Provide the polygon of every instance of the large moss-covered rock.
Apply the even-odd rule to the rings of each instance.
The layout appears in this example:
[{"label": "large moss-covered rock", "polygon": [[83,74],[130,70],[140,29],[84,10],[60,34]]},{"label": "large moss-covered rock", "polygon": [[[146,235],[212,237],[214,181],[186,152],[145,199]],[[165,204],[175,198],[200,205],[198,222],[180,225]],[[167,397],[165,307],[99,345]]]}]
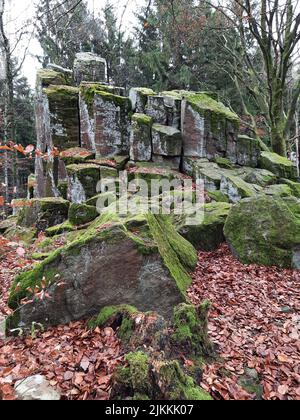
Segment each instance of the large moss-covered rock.
[{"label": "large moss-covered rock", "polygon": [[132,121],[130,133],[130,156],[131,160],[136,161],[150,161],[152,156],[152,147],[151,128],[153,123],[152,118],[144,114],[139,114],[137,113],[132,116]]},{"label": "large moss-covered rock", "polygon": [[[56,251],[32,270],[24,273],[17,277],[12,287],[9,303],[12,308],[18,308],[18,320],[26,325],[36,322],[53,325],[89,317],[99,312],[103,307],[111,305],[130,304],[144,311],[154,310],[163,316],[170,317],[175,305],[186,300],[186,290],[192,282],[188,273],[193,270],[197,262],[196,252],[192,245],[179,235],[168,219],[157,217],[151,214],[137,219],[121,220],[115,215],[105,214],[99,218],[73,242]],[[23,298],[32,296],[29,288],[41,285],[43,277],[47,284],[47,292],[52,298],[43,300],[35,299],[24,306],[19,306]],[[10,323],[17,323],[14,318]]]},{"label": "large moss-covered rock", "polygon": [[43,198],[39,199],[28,200],[26,206],[22,209],[18,215],[18,225],[22,227],[30,228],[34,226],[39,230],[37,231],[43,231],[52,226],[54,226],[64,222],[68,217],[68,213],[70,202],[61,198]]},{"label": "large moss-covered rock", "polygon": [[180,156],[182,152],[182,136],[180,131],[173,127],[164,126],[159,124],[154,124],[152,128],[152,135],[153,153],[156,155],[169,156],[171,157],[176,156]]},{"label": "large moss-covered rock", "polygon": [[300,203],[293,197],[284,199],[278,196],[266,196],[262,195],[241,201],[231,209],[224,228],[225,236],[233,251],[243,263],[254,263],[266,265],[274,265],[282,267],[293,267],[300,268]]},{"label": "large moss-covered rock", "polygon": [[286,158],[279,155],[275,153],[267,152],[262,152],[260,159],[260,167],[264,169],[268,170],[272,172],[277,176],[281,178],[294,179],[297,177],[296,169],[292,162]]},{"label": "large moss-covered rock", "polygon": [[206,251],[211,251],[216,249],[225,240],[223,232],[224,225],[230,210],[231,206],[230,204],[222,202],[215,202],[217,203],[206,204],[204,208],[204,214],[200,214],[195,217],[199,219],[199,223],[187,224],[182,220],[179,224],[179,233],[190,242],[194,245],[196,249]]}]

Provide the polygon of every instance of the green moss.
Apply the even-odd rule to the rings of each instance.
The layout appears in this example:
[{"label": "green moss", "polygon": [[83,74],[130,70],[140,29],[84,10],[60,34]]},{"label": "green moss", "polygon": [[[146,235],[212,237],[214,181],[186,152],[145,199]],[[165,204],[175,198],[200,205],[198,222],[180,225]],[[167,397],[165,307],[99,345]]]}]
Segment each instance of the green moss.
[{"label": "green moss", "polygon": [[94,114],[93,113],[93,108],[94,100],[95,96],[99,96],[105,101],[110,102],[114,104],[124,110],[128,113],[131,111],[131,103],[129,98],[113,94],[113,93],[106,90],[102,90],[103,88],[97,84],[84,84],[80,86],[80,93],[88,107],[90,115]]},{"label": "green moss", "polygon": [[46,87],[50,85],[69,85],[71,82],[71,77],[69,76],[54,70],[48,69],[39,69],[37,73],[37,81],[38,85],[40,83],[44,87]]},{"label": "green moss", "polygon": [[198,357],[202,355],[204,356],[211,353],[212,347],[207,335],[207,318],[210,307],[210,303],[208,301],[204,301],[197,309],[194,305],[185,304],[181,304],[174,308],[174,332],[171,338],[175,345],[185,349],[187,354]]},{"label": "green moss", "polygon": [[172,361],[161,363],[161,366],[159,368],[159,376],[161,377],[164,384],[164,388],[168,390],[167,391],[165,397],[169,400],[212,400],[212,397],[205,391],[197,385],[193,379],[187,375],[185,375],[178,362],[179,361],[172,360]]},{"label": "green moss", "polygon": [[132,386],[134,390],[138,390],[139,393],[147,393],[148,386],[149,364],[149,357],[144,353],[140,351],[134,353],[130,353],[124,358],[129,365],[130,374]]},{"label": "green moss", "polygon": [[59,225],[57,225],[53,227],[48,228],[45,232],[47,236],[52,237],[57,236],[55,235],[60,235],[66,232],[70,232],[75,231],[73,230],[77,228],[68,220],[67,221]]},{"label": "green moss", "polygon": [[18,239],[18,241],[22,242],[27,245],[31,244],[33,242],[37,235],[37,229],[33,228],[24,228],[19,226],[15,226],[7,229],[4,234],[5,238],[10,239],[8,240]]},{"label": "green moss", "polygon": [[229,200],[231,195],[230,190],[230,183],[236,190],[236,191],[241,198],[247,198],[251,197],[256,194],[256,190],[253,184],[249,184],[247,183],[241,178],[237,176],[226,174],[223,179],[226,181],[227,186],[223,188],[223,194],[228,188],[228,192]]},{"label": "green moss", "polygon": [[277,195],[283,197],[288,197],[292,195],[292,191],[290,187],[288,185],[284,184],[276,184],[278,185],[273,185],[269,186],[265,189],[265,193],[268,195]]},{"label": "green moss", "polygon": [[290,189],[292,193],[292,195],[298,198],[300,198],[300,183],[298,182],[294,182],[290,180],[286,179],[280,179],[280,184],[286,184]]},{"label": "green moss", "polygon": [[197,93],[187,92],[186,95],[187,102],[198,112],[202,113],[206,111],[210,111],[212,113],[216,115],[221,119],[223,118],[229,120],[237,125],[240,121],[239,117],[228,108],[224,106],[221,102],[218,102],[207,95],[203,93]]},{"label": "green moss", "polygon": [[224,225],[229,213],[231,206],[229,203],[221,202],[213,202],[204,206],[204,214],[200,212],[194,216],[194,224],[186,224],[185,219],[179,221],[178,228],[179,233],[192,244],[197,249],[205,251],[212,251],[218,248],[220,244],[224,242],[225,240],[223,233]]},{"label": "green moss", "polygon": [[60,194],[63,199],[67,199],[68,197],[68,182],[66,181],[59,181],[57,188]]},{"label": "green moss", "polygon": [[155,96],[157,93],[151,89],[143,87],[139,87],[137,88],[133,88],[134,90],[143,95],[148,96]]},{"label": "green moss", "polygon": [[132,121],[133,121],[140,125],[152,126],[153,122],[153,121],[152,117],[147,116],[149,115],[138,113],[134,113],[132,117]]},{"label": "green moss", "polygon": [[218,190],[219,191],[209,191],[208,194],[209,198],[216,202],[220,202],[229,203],[229,199],[228,198],[225,194]]},{"label": "green moss", "polygon": [[50,85],[50,86],[44,89],[43,88],[43,92],[49,97],[47,98],[57,101],[71,100],[74,99],[78,100],[79,89],[76,87],[69,86],[65,85],[57,85],[59,86],[54,85]]},{"label": "green moss", "polygon": [[53,244],[53,239],[49,238],[45,239],[41,242],[36,245],[36,248],[40,250],[42,250],[46,248],[51,247]]},{"label": "green moss", "polygon": [[68,214],[69,222],[74,226],[78,226],[83,225],[89,223],[94,220],[99,216],[99,214],[95,207],[83,204],[78,204],[72,203],[69,209],[69,216]]},{"label": "green moss", "polygon": [[218,164],[219,167],[227,169],[232,169],[233,167],[232,163],[227,158],[217,157],[218,158],[214,158],[216,159],[214,160],[216,164]]},{"label": "green moss", "polygon": [[172,276],[175,280],[178,288],[185,297],[186,295],[186,289],[190,286],[192,281],[188,271],[194,269],[197,262],[197,257],[196,252],[190,243],[189,243],[174,230],[169,227],[171,222],[164,218],[157,217],[152,214],[148,214],[148,221],[151,233],[157,245],[164,262],[164,263],[169,270]]},{"label": "green moss", "polygon": [[49,257],[50,253],[33,253],[31,256],[32,259],[37,261],[44,260]]},{"label": "green moss", "polygon": [[137,312],[137,310],[135,307],[127,305],[120,305],[118,306],[110,306],[103,308],[97,316],[93,318],[89,321],[88,325],[90,329],[94,329],[97,327],[102,327],[106,325],[111,319],[119,315],[123,316],[124,317],[129,316]]}]

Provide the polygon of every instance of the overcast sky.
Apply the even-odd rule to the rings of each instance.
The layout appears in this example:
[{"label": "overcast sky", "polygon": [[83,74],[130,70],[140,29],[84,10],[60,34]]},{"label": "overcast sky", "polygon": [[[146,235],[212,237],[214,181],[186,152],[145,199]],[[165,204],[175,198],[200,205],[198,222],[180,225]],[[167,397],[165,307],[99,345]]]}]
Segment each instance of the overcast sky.
[{"label": "overcast sky", "polygon": [[[6,17],[9,24],[9,31],[11,35],[11,41],[13,46],[14,33],[25,25],[28,20],[34,16],[34,5],[38,3],[38,0],[7,0],[7,8],[8,13]],[[115,7],[115,9],[119,16],[120,20],[123,15],[123,26],[128,29],[132,27],[134,20],[134,13],[141,4],[142,6],[143,0],[111,0],[111,2]],[[29,48],[23,68],[23,73],[28,79],[33,88],[35,84],[36,71],[40,66],[34,55],[41,54],[41,49],[38,42],[32,37],[29,44]],[[89,6],[97,15],[105,5],[107,0],[88,0]],[[21,48],[16,52],[16,56],[21,57],[24,50],[28,44],[28,39],[22,43]],[[32,31],[31,27],[27,28]]]}]

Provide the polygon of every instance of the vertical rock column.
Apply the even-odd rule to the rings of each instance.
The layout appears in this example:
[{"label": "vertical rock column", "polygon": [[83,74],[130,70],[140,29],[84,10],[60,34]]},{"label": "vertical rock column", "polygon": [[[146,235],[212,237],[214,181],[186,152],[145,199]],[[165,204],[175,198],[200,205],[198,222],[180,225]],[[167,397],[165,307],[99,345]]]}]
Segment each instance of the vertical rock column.
[{"label": "vertical rock column", "polygon": [[237,137],[239,125],[239,119],[237,115],[232,112],[222,104],[205,93],[199,93],[183,92],[184,99],[182,109],[182,127],[184,151],[184,157],[189,158],[207,158],[212,160],[218,157],[228,157],[232,163],[237,163]]},{"label": "vertical rock column", "polygon": [[[60,196],[57,187],[59,180],[66,178],[66,173],[64,165],[55,155],[54,148],[61,151],[71,147],[79,146],[80,142],[79,127],[78,94],[78,89],[66,84],[71,82],[69,75],[48,69],[38,71],[37,84],[36,111],[37,147],[38,151],[36,159],[36,182],[35,193],[36,197],[43,197]],[[47,159],[44,158],[40,155],[47,155]]]},{"label": "vertical rock column", "polygon": [[81,125],[81,137],[83,145],[88,149],[95,151],[98,157],[112,157],[120,155],[129,155],[129,147],[130,120],[131,104],[129,98],[114,94],[116,88],[112,88],[99,84],[82,84],[80,87],[80,103]]}]

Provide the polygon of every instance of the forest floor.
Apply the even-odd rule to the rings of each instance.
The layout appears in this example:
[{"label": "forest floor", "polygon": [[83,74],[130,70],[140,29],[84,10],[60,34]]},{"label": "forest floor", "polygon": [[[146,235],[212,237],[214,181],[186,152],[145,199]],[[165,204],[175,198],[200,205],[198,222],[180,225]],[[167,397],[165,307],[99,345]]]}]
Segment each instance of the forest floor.
[{"label": "forest floor", "polygon": [[[209,321],[209,334],[216,347],[219,357],[217,361],[205,367],[201,386],[209,392],[215,399],[236,400],[261,398],[265,399],[300,400],[300,273],[296,271],[280,269],[272,267],[246,266],[238,262],[231,254],[227,246],[223,244],[216,252],[200,252],[197,269],[193,275],[194,281],[189,291],[189,295],[193,303],[198,304],[208,298],[212,305]],[[0,336],[0,399],[15,399],[13,387],[16,381],[37,374],[42,374],[50,381],[51,385],[58,388],[64,399],[109,399],[111,376],[116,366],[122,362],[122,355],[119,341],[111,328],[89,331],[85,322],[74,322],[67,326],[58,326],[32,336],[5,339]],[[17,242],[12,242],[0,237],[0,320],[11,313],[6,304],[10,285],[18,272],[26,267],[30,267],[33,262],[26,258],[26,250]]]}]

